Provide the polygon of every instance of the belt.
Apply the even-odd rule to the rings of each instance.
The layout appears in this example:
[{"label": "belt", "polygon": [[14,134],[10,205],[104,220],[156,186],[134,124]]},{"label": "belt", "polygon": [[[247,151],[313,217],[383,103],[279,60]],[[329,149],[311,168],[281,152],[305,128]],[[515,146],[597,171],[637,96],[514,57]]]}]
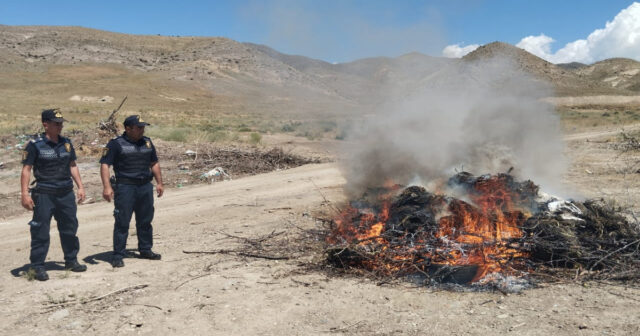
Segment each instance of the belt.
[{"label": "belt", "polygon": [[35,186],[37,187],[31,189],[32,192],[43,194],[58,195],[64,195],[73,190],[73,187],[59,188],[50,188],[38,186]]},{"label": "belt", "polygon": [[138,185],[143,185],[150,182],[152,179],[152,177],[150,177],[142,179],[138,179],[126,178],[122,177],[118,178],[116,176],[116,184]]}]

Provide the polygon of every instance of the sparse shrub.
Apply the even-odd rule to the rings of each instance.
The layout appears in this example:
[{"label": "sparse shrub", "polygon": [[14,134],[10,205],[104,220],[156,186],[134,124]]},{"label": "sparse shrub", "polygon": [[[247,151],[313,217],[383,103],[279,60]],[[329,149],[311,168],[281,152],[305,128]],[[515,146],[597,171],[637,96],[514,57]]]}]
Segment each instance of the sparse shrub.
[{"label": "sparse shrub", "polygon": [[334,121],[319,121],[318,124],[319,128],[321,128],[324,133],[325,131],[325,133],[333,131],[337,127],[337,123]]},{"label": "sparse shrub", "polygon": [[291,132],[295,131],[295,127],[293,125],[289,124],[286,124],[282,126],[281,129],[282,132]]},{"label": "sparse shrub", "polygon": [[316,131],[312,131],[306,130],[306,131],[299,133],[296,134],[297,136],[301,136],[306,138],[309,140],[315,140],[321,138],[322,138],[322,134],[320,132]]},{"label": "sparse shrub", "polygon": [[208,123],[200,125],[199,124],[199,129],[211,133],[224,130],[225,128],[224,126],[213,123]]},{"label": "sparse shrub", "polygon": [[250,134],[250,138],[249,139],[250,143],[254,144],[258,144],[261,142],[262,138],[261,134],[254,132]]},{"label": "sparse shrub", "polygon": [[338,128],[336,134],[335,139],[338,140],[343,140],[347,138],[349,132],[351,131],[352,127],[350,121],[346,121],[348,122],[341,123]]},{"label": "sparse shrub", "polygon": [[147,130],[144,134],[152,138],[158,138],[169,141],[185,142],[187,139],[187,135],[188,133],[186,129],[179,128],[159,127],[154,127]]},{"label": "sparse shrub", "polygon": [[24,278],[25,278],[29,281],[31,281],[35,280],[35,271],[33,268],[29,268],[27,271],[22,274]]},{"label": "sparse shrub", "polygon": [[179,129],[173,129],[168,133],[164,139],[169,141],[184,142],[186,141],[187,137],[187,133],[185,129],[181,129],[177,128]]},{"label": "sparse shrub", "polygon": [[289,122],[283,125],[282,124],[281,131],[284,132],[293,132],[295,131],[303,124],[300,122],[289,121]]},{"label": "sparse shrub", "polygon": [[213,142],[222,142],[228,139],[229,138],[229,134],[227,132],[223,131],[215,131],[208,134],[208,141]]},{"label": "sparse shrub", "polygon": [[241,126],[238,130],[238,132],[251,132],[252,130],[251,128],[244,126],[242,128]]}]

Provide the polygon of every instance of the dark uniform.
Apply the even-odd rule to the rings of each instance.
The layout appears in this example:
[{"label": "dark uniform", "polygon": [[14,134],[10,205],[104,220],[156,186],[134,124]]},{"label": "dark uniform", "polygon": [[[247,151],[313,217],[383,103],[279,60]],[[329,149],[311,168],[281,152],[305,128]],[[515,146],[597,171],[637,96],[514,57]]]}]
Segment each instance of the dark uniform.
[{"label": "dark uniform", "polygon": [[58,143],[51,142],[43,134],[36,139],[30,141],[24,150],[22,164],[33,166],[36,185],[31,191],[31,196],[34,203],[33,217],[30,223],[31,243],[30,261],[33,267],[43,266],[48,252],[50,240],[50,223],[52,215],[56,220],[66,264],[72,264],[77,262],[77,256],[79,249],[79,240],[77,236],[78,222],[76,216],[77,209],[70,169],[70,163],[76,160],[76,155],[71,141],[67,138],[60,136]]},{"label": "dark uniform", "polygon": [[153,229],[151,223],[154,216],[154,204],[152,178],[151,164],[158,161],[155,147],[149,138],[144,136],[139,140],[135,142],[128,138],[126,133],[111,140],[104,149],[100,163],[113,166],[115,174],[115,181],[111,180],[114,193],[114,213],[115,221],[113,238],[114,252],[114,260],[123,258],[126,254],[126,244],[129,226],[132,215],[135,211],[136,226],[138,241],[138,249],[142,254],[151,253]]}]

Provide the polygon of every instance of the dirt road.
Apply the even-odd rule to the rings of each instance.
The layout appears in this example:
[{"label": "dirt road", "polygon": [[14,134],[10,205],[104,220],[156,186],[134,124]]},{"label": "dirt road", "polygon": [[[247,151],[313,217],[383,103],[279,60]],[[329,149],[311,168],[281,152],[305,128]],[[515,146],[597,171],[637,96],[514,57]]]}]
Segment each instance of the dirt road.
[{"label": "dirt road", "polygon": [[599,130],[593,130],[586,132],[577,133],[566,135],[564,136],[564,140],[567,141],[586,140],[591,139],[596,139],[604,137],[609,137],[619,135],[623,130],[626,132],[636,131],[636,130],[640,129],[640,123],[636,123],[634,124],[626,125],[623,127],[609,127],[605,129]]},{"label": "dirt road", "polygon": [[[29,281],[17,275],[28,260],[28,216],[16,217],[0,224],[0,305],[1,335],[61,334],[256,335],[359,334],[397,335],[484,335],[488,334],[551,335],[635,335],[640,333],[640,290],[604,284],[556,284],[505,296],[499,293],[459,293],[413,287],[409,284],[379,286],[366,279],[330,277],[323,273],[301,269],[299,260],[269,260],[220,254],[206,255],[183,254],[182,250],[209,250],[231,248],[234,243],[227,235],[253,237],[279,230],[296,230],[294,226],[311,228],[318,224],[308,215],[327,207],[324,196],[334,204],[342,200],[343,177],[333,163],[307,166],[208,185],[171,190],[156,202],[155,249],[164,255],[160,262],[127,258],[123,269],[113,269],[107,261],[111,243],[112,219],[112,204],[99,203],[79,207],[81,252],[80,257],[89,262],[89,270],[83,274],[67,273],[61,267],[62,255],[56,231],[52,230],[52,241],[48,261],[50,280],[46,282]],[[133,229],[128,246],[134,248],[137,242]]]}]

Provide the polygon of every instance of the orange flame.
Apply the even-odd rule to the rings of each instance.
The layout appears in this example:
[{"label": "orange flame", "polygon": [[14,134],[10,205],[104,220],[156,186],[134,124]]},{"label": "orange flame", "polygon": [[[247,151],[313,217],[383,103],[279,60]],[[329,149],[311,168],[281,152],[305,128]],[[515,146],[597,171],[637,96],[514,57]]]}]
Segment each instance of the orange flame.
[{"label": "orange flame", "polygon": [[391,192],[384,194],[379,212],[372,209],[360,210],[349,206],[336,221],[336,228],[326,241],[335,244],[341,242],[354,243],[362,247],[371,247],[379,252],[376,258],[364,261],[363,265],[371,270],[391,272],[400,269],[405,262],[424,262],[428,260],[431,264],[450,265],[478,265],[478,270],[471,282],[478,281],[489,273],[498,272],[507,273],[511,271],[504,266],[509,262],[525,256],[524,253],[510,245],[513,239],[523,237],[523,232],[519,229],[530,214],[525,205],[520,204],[521,195],[509,189],[503,174],[478,180],[469,191],[470,203],[455,199],[445,205],[446,215],[437,220],[438,228],[433,235],[439,242],[434,246],[430,246],[420,239],[412,241],[415,245],[402,247],[401,251],[396,246],[391,246],[384,236],[385,225],[389,219]]}]

